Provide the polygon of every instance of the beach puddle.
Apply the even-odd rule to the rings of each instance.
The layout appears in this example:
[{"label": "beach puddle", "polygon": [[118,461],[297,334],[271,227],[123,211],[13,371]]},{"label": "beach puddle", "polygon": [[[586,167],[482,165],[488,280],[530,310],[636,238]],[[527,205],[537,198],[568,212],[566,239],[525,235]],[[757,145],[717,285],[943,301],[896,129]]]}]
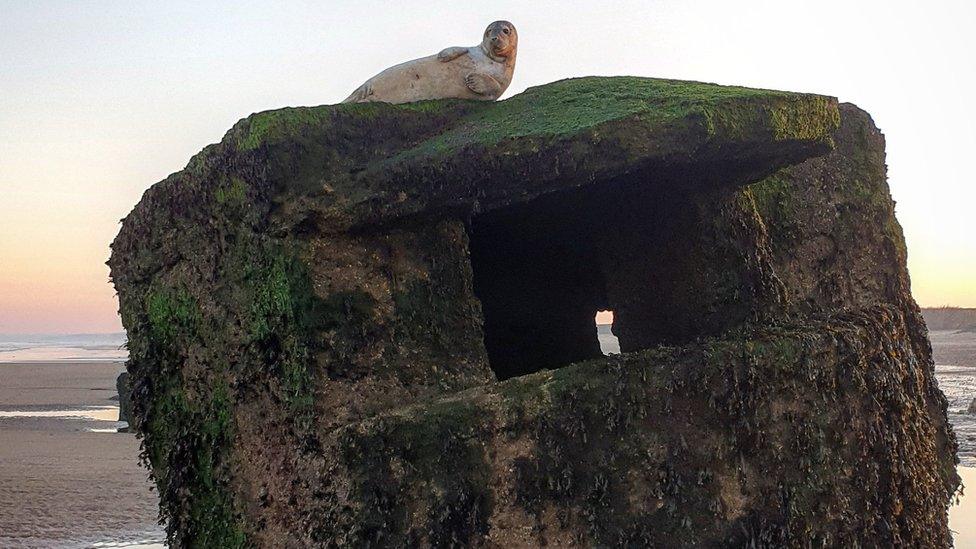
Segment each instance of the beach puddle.
[{"label": "beach puddle", "polygon": [[91,428],[86,431],[94,433],[120,433],[119,428]]},{"label": "beach puddle", "polygon": [[5,418],[38,418],[71,419],[98,421],[107,421],[116,422],[119,416],[119,408],[114,406],[100,406],[96,407],[89,407],[78,409],[56,410],[22,410],[0,411],[0,419]]},{"label": "beach puddle", "polygon": [[98,542],[92,543],[90,547],[104,549],[118,549],[122,548],[131,549],[165,549],[165,545],[162,540],[147,539],[143,540],[128,542]]}]

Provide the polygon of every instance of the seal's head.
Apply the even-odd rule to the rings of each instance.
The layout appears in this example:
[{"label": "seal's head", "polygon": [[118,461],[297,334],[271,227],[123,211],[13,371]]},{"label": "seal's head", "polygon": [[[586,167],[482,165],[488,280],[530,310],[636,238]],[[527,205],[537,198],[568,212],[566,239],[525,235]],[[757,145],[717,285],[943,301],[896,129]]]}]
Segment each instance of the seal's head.
[{"label": "seal's head", "polygon": [[510,61],[514,60],[517,48],[518,39],[515,27],[509,21],[497,21],[490,24],[487,28],[483,36],[482,47],[487,54],[498,61]]}]

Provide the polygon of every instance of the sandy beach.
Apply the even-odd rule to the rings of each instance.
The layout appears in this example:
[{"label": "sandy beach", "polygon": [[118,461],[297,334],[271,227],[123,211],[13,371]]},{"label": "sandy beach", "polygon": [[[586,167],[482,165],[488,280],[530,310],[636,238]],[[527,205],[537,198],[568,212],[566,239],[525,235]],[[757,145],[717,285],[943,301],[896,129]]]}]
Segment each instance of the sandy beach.
[{"label": "sandy beach", "polygon": [[[117,428],[117,402],[111,399],[115,394],[115,378],[123,367],[121,363],[67,363],[0,364],[0,547],[129,547],[138,542],[159,542],[162,538],[161,528],[156,523],[157,510],[155,494],[151,492],[146,470],[138,464],[139,441],[132,434],[96,432],[90,430]],[[111,417],[112,421],[79,417],[60,417],[48,412],[89,411],[93,417]],[[44,417],[32,417],[28,414],[10,418],[13,412],[41,412]]]}]

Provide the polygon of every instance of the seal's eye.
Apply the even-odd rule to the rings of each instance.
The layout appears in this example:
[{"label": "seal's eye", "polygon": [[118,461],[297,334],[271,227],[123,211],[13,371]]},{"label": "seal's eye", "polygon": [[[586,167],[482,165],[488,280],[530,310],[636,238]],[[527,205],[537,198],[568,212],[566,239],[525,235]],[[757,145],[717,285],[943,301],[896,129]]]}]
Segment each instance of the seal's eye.
[{"label": "seal's eye", "polygon": [[510,29],[508,28],[504,28],[506,29],[503,29],[504,34],[510,34]]}]

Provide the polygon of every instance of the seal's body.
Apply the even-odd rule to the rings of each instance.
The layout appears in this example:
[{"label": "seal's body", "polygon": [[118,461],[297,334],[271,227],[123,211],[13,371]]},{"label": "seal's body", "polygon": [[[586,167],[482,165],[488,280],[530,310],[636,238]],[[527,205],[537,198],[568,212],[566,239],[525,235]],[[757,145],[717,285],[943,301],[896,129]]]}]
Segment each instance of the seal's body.
[{"label": "seal's body", "polygon": [[511,82],[514,71],[517,48],[517,34],[513,25],[505,21],[498,21],[491,24],[486,30],[481,44],[473,47],[454,47],[445,49],[438,54],[402,63],[387,69],[370,79],[351,94],[343,103],[374,102],[403,103],[431,99],[458,98],[494,101],[505,91]]}]

